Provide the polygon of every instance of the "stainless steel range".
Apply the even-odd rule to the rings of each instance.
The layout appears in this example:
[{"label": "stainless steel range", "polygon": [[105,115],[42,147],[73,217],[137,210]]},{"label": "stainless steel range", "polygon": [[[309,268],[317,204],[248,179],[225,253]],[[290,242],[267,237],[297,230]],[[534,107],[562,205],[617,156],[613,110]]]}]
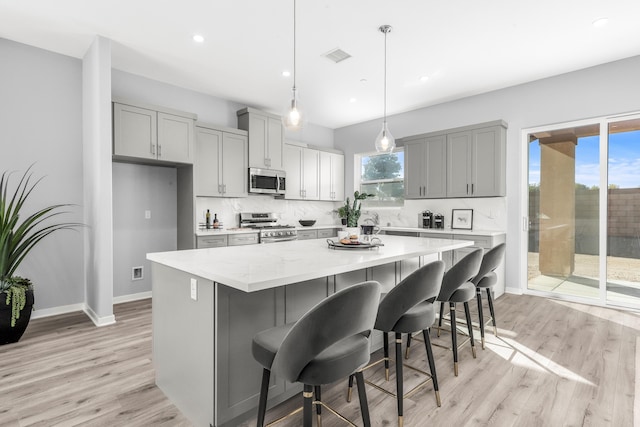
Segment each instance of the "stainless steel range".
[{"label": "stainless steel range", "polygon": [[297,240],[297,232],[294,226],[277,224],[277,219],[273,213],[240,213],[240,228],[254,228],[259,230],[259,243],[271,243],[295,240]]}]

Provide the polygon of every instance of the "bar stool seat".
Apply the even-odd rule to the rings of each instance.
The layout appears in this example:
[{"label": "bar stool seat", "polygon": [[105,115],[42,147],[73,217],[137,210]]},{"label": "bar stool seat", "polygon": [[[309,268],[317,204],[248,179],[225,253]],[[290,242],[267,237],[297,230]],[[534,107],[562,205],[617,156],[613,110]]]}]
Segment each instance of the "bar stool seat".
[{"label": "bar stool seat", "polygon": [[[263,427],[265,418],[270,377],[272,371],[287,381],[303,383],[303,426],[312,427],[311,415],[312,405],[315,403],[319,426],[321,423],[321,406],[325,406],[321,398],[321,386],[355,374],[357,381],[362,416],[365,426],[370,426],[366,393],[361,369],[370,361],[370,337],[380,296],[380,283],[373,281],[368,281],[348,287],[324,299],[301,317],[297,322],[271,328],[260,332],[255,335],[252,342],[252,353],[255,359],[263,368],[262,382],[258,410],[257,423],[258,427]],[[327,407],[332,412],[347,422],[344,417]]]},{"label": "bar stool seat", "polygon": [[476,289],[476,293],[482,348],[485,349],[485,325],[483,317],[482,298],[482,289],[485,289],[494,330],[494,335],[497,336],[497,329],[492,294],[493,287],[497,284],[498,278],[495,271],[503,260],[506,249],[506,243],[501,243],[488,251],[484,254],[480,268],[478,273],[472,281],[475,285]]}]

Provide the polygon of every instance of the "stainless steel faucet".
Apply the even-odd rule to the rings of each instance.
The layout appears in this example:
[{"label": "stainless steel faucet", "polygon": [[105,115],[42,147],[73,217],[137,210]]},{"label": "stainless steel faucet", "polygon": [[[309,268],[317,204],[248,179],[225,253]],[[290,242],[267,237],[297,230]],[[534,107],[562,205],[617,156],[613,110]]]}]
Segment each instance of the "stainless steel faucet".
[{"label": "stainless steel faucet", "polygon": [[370,215],[370,217],[365,219],[365,221],[372,221],[374,225],[379,225],[379,215],[377,212],[373,212],[365,211],[364,214]]}]

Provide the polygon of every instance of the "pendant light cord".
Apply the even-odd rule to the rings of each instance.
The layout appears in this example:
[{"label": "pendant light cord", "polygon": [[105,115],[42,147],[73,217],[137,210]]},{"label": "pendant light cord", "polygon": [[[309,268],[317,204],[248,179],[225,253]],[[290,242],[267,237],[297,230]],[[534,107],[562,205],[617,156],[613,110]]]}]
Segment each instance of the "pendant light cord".
[{"label": "pendant light cord", "polygon": [[296,0],[293,0],[293,35],[293,84],[294,96],[295,98],[296,84]]},{"label": "pendant light cord", "polygon": [[385,28],[384,33],[384,89],[384,123],[386,123],[387,105],[386,107],[387,99],[387,34],[389,30],[388,28]]}]

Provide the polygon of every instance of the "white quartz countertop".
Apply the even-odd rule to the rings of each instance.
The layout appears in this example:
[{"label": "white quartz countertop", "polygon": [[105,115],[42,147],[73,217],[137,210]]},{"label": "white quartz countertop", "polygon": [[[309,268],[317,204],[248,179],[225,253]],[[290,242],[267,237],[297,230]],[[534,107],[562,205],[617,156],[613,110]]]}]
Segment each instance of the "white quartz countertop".
[{"label": "white quartz countertop", "polygon": [[380,236],[385,246],[368,249],[329,249],[325,239],[301,240],[266,244],[152,253],[147,254],[148,260],[246,292],[256,291],[381,265],[405,259],[447,251],[473,245],[473,241],[446,239],[427,239],[415,237],[393,236]]},{"label": "white quartz countertop", "polygon": [[437,235],[447,234],[448,235],[461,235],[484,236],[497,236],[505,234],[505,231],[493,230],[469,230],[445,228],[446,229],[429,229],[414,227],[381,227],[381,230],[386,231],[412,232],[421,233],[427,233]]}]

